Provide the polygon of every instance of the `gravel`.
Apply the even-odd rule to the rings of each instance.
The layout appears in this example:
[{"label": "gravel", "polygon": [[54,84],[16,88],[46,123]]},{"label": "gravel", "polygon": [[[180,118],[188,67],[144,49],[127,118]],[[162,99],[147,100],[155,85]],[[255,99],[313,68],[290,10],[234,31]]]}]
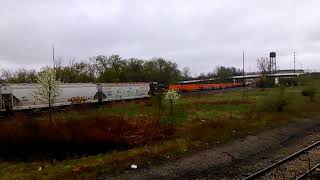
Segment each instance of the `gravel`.
[{"label": "gravel", "polygon": [[149,167],[127,172],[126,174],[111,175],[99,175],[96,179],[242,179],[259,170],[275,162],[312,143],[320,139],[320,119],[311,120],[307,119],[301,122],[291,124],[285,127],[281,127],[267,130],[257,135],[250,135],[244,138],[238,139],[228,143],[219,145],[218,147],[213,147],[175,161],[170,161],[158,166],[151,166]]}]

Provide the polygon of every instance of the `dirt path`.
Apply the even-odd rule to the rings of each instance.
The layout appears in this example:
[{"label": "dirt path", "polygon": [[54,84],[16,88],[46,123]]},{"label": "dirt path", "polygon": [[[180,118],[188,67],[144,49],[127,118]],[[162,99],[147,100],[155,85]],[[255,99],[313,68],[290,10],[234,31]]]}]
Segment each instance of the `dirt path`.
[{"label": "dirt path", "polygon": [[290,154],[300,148],[320,139],[320,119],[316,119],[312,120],[305,120],[299,123],[291,124],[285,127],[278,128],[267,130],[255,136],[251,135],[241,139],[235,140],[226,144],[194,154],[190,156],[155,167],[152,167],[148,169],[141,169],[128,171],[121,175],[112,177],[108,176],[101,176],[97,179],[241,179],[283,157]]}]

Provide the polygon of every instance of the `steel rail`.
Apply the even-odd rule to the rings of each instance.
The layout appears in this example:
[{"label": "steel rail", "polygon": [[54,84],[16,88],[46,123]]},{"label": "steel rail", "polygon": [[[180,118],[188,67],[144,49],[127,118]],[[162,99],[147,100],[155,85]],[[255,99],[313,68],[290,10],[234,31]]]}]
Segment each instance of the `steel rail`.
[{"label": "steel rail", "polygon": [[308,146],[308,147],[303,148],[303,149],[298,151],[275,163],[255,173],[245,178],[244,180],[250,180],[255,179],[259,177],[260,177],[276,167],[294,158],[319,145],[320,145],[320,141],[314,143],[313,144]]},{"label": "steel rail", "polygon": [[307,178],[308,176],[309,175],[319,167],[320,167],[320,163],[316,165],[312,168],[297,178],[295,179],[297,180],[301,180]]}]

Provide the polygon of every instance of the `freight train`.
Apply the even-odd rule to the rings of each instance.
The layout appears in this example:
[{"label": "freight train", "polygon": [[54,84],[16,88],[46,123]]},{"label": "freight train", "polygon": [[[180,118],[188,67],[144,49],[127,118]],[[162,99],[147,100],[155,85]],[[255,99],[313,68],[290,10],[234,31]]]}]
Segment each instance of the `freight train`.
[{"label": "freight train", "polygon": [[[60,84],[60,95],[56,100],[53,106],[62,106],[71,105],[73,99],[78,98],[83,99],[85,103],[92,103],[110,101],[130,99],[144,98],[149,97],[150,86],[149,83],[113,83],[99,84],[70,83],[66,84]],[[34,97],[34,93],[39,86],[36,84],[9,84],[7,85],[0,85],[0,111],[12,111],[21,110],[36,109],[48,107],[48,105],[38,100]]]},{"label": "freight train", "polygon": [[229,88],[233,88],[243,86],[243,83],[215,83],[201,84],[191,83],[189,84],[185,84],[169,85],[169,89],[181,92],[201,91],[209,90],[224,89]]},{"label": "freight train", "polygon": [[[221,89],[237,87],[243,85],[240,83],[229,83],[207,84],[182,84],[165,86],[159,83],[151,82],[153,83],[104,83],[100,84],[88,83],[68,83],[60,85],[60,94],[53,105],[59,107],[74,104],[73,99],[82,99],[84,103],[92,103],[112,101],[143,98],[147,98],[159,92],[165,91],[169,89],[181,92]],[[37,89],[39,85],[37,84],[0,84],[0,112],[7,112],[5,113],[21,110],[34,110],[48,107],[48,105],[38,100],[34,97],[34,93]]]}]

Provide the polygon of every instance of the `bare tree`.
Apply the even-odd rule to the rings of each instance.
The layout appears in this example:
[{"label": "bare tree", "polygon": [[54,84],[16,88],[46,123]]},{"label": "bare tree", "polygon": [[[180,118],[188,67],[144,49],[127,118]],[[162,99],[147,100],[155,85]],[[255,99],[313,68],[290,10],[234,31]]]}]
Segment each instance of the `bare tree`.
[{"label": "bare tree", "polygon": [[13,78],[13,74],[10,70],[4,69],[2,69],[1,77],[4,81],[8,82]]},{"label": "bare tree", "polygon": [[54,62],[54,69],[61,69],[63,65],[63,57],[59,56],[60,57],[55,58],[53,64]]},{"label": "bare tree", "polygon": [[49,110],[49,117],[51,125],[52,126],[53,126],[52,119],[52,109],[53,105],[58,97],[61,93],[60,85],[60,81],[56,80],[56,71],[52,68],[47,67],[41,72],[38,78],[38,86],[36,90],[33,95],[35,99],[39,100],[40,102],[48,104]]},{"label": "bare tree", "polygon": [[189,77],[190,79],[191,74],[190,69],[189,67],[184,67],[182,71],[182,77],[187,80]]},{"label": "bare tree", "polygon": [[268,57],[264,57],[257,59],[257,66],[259,70],[262,75],[263,76],[264,76],[268,75],[270,67],[271,66],[270,61]]}]

